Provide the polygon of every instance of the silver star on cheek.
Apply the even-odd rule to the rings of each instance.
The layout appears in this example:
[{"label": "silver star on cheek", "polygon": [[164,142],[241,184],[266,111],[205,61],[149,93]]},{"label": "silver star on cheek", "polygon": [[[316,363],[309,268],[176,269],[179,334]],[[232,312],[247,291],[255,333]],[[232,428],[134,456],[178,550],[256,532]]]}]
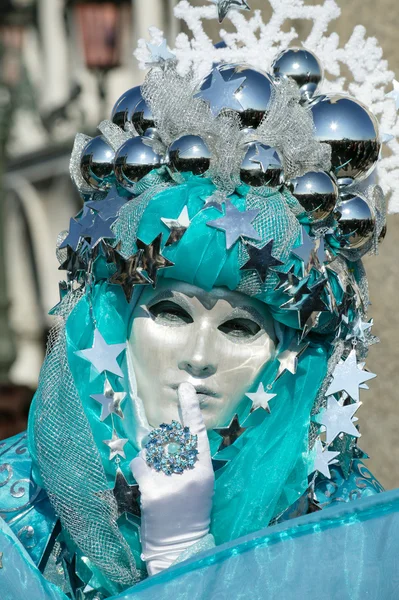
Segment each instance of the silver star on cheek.
[{"label": "silver star on cheek", "polygon": [[259,408],[266,410],[269,414],[271,411],[268,402],[278,394],[269,393],[265,391],[263,383],[260,383],[258,388],[255,393],[246,393],[245,395],[251,400],[253,404],[251,410],[251,412]]},{"label": "silver star on cheek", "polygon": [[356,357],[356,352],[353,348],[344,362],[336,365],[333,375],[333,379],[325,395],[329,396],[339,392],[344,391],[354,400],[357,402],[359,401],[359,386],[367,381],[376,377],[375,374],[359,369]]},{"label": "silver star on cheek", "polygon": [[245,81],[246,77],[239,78],[229,81],[224,80],[219,70],[215,69],[212,72],[212,77],[210,87],[195,94],[193,98],[199,98],[208,102],[212,114],[216,117],[224,108],[241,111],[243,107],[234,95]]},{"label": "silver star on cheek", "polygon": [[244,212],[239,211],[230,201],[226,201],[225,206],[225,215],[215,220],[209,221],[208,220],[207,225],[214,228],[225,231],[226,241],[226,249],[230,249],[240,237],[247,237],[256,240],[261,240],[260,236],[251,224],[252,222],[260,212],[258,209],[243,211]]},{"label": "silver star on cheek", "polygon": [[277,354],[277,359],[280,363],[278,371],[275,380],[279,379],[287,370],[292,374],[296,374],[298,363],[298,359],[307,348],[309,346],[309,342],[302,343],[298,343],[294,337],[294,340],[290,343],[289,347],[278,355]]},{"label": "silver star on cheek", "polygon": [[112,460],[116,456],[122,456],[122,458],[126,458],[124,450],[125,444],[130,440],[123,438],[119,438],[115,430],[113,430],[112,436],[111,440],[103,440],[103,443],[107,445],[110,449],[110,453],[109,460]]},{"label": "silver star on cheek", "polygon": [[330,396],[327,401],[327,408],[315,418],[316,422],[322,425],[326,428],[326,442],[328,446],[341,432],[356,437],[360,437],[360,433],[356,428],[352,420],[353,415],[357,411],[361,404],[360,402],[358,403],[342,406],[339,403],[334,397]]},{"label": "silver star on cheek", "polygon": [[176,219],[171,219],[162,217],[161,220],[168,228],[170,232],[169,237],[165,245],[168,246],[179,241],[183,236],[190,224],[187,206],[184,207],[179,215]]},{"label": "silver star on cheek", "polygon": [[123,378],[123,373],[116,359],[126,348],[126,343],[114,344],[108,345],[105,341],[99,330],[95,328],[94,335],[94,339],[92,348],[76,351],[75,354],[83,358],[91,363],[95,370],[94,377],[103,372],[107,371]]},{"label": "silver star on cheek", "polygon": [[322,474],[329,479],[331,479],[329,465],[336,464],[337,462],[336,457],[341,453],[337,452],[330,451],[326,449],[323,452],[323,447],[322,443],[319,438],[315,444],[316,455],[313,466],[311,470],[310,474],[316,471]]},{"label": "silver star on cheek", "polygon": [[217,6],[219,23],[223,23],[222,22],[227,15],[230,9],[243,10],[251,10],[246,0],[210,0]]},{"label": "silver star on cheek", "polygon": [[271,148],[267,148],[261,144],[256,144],[256,153],[249,160],[252,162],[260,164],[263,174],[272,166],[281,166],[281,162],[275,149]]},{"label": "silver star on cheek", "polygon": [[167,46],[167,42],[165,38],[163,38],[160,44],[156,45],[151,43],[147,43],[147,47],[151,53],[151,57],[147,64],[156,64],[170,60],[176,60],[176,56],[169,50]]},{"label": "silver star on cheek", "polygon": [[386,95],[386,97],[391,98],[395,101],[396,110],[397,109],[399,109],[399,83],[398,81],[394,79],[392,83],[393,83],[393,87],[394,89]]},{"label": "silver star on cheek", "polygon": [[125,400],[126,396],[126,392],[118,392],[114,391],[110,383],[106,377],[104,384],[104,390],[103,394],[96,394],[89,396],[98,402],[102,405],[102,411],[101,415],[100,420],[103,421],[111,414],[115,414],[122,419],[125,418],[121,409],[121,403]]}]

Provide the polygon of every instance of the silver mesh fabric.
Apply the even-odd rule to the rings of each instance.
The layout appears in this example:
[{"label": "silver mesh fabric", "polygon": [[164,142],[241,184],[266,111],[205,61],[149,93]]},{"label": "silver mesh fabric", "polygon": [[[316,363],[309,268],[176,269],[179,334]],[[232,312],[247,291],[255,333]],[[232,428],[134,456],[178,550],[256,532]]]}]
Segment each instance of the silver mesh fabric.
[{"label": "silver mesh fabric", "polygon": [[116,523],[118,515],[115,498],[110,490],[97,448],[68,364],[66,344],[65,321],[84,293],[80,290],[65,296],[58,309],[58,322],[50,332],[46,357],[42,368],[36,400],[34,419],[34,433],[38,466],[49,498],[63,526],[84,555],[88,557],[111,581],[117,584],[132,585],[139,579],[133,556]]}]

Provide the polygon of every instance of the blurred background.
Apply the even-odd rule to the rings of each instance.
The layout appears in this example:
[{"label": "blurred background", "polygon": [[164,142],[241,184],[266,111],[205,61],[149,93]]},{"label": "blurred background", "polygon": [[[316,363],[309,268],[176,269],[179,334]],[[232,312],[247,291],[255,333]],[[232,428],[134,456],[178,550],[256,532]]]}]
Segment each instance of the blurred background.
[{"label": "blurred background", "polygon": [[[154,25],[162,29],[172,48],[177,33],[185,28],[173,16],[174,0],[0,0],[0,440],[23,430],[43,359],[47,334],[52,322],[48,312],[59,300],[58,283],[62,276],[58,269],[55,247],[58,234],[69,227],[69,218],[78,212],[81,201],[69,178],[69,159],[75,133],[79,131],[94,136],[98,122],[109,117],[114,103],[125,90],[141,83],[144,75],[137,67],[132,53],[139,37],[148,37],[148,27]],[[379,376],[372,381],[369,392],[363,392],[363,406],[360,412],[361,448],[370,455],[369,467],[386,488],[399,487],[399,403],[397,390],[399,386],[399,215],[388,217],[388,233],[381,247],[379,256],[366,258],[372,305],[370,313],[374,320],[373,333],[381,338],[381,343],[371,348],[367,367]],[[365,25],[369,34],[377,37],[391,68],[399,75],[399,50],[397,43],[399,8],[395,0],[371,0],[336,0],[342,11],[341,18],[331,25],[345,43],[357,23]],[[271,12],[268,0],[248,0],[252,9],[261,8],[265,16]],[[215,42],[219,41],[217,20],[206,25]],[[307,23],[287,23],[287,27],[294,24],[304,40],[308,32]],[[191,0],[192,4],[204,4],[205,0]],[[318,4],[321,0],[311,0],[307,4]],[[222,26],[228,30],[227,19]]]}]

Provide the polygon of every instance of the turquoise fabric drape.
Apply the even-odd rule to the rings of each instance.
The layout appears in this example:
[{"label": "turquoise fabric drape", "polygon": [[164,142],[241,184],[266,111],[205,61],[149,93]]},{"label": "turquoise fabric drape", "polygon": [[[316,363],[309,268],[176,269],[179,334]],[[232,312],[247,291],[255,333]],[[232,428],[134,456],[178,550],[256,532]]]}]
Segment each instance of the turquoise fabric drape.
[{"label": "turquoise fabric drape", "polygon": [[[217,600],[226,598],[260,600],[295,600],[313,597],[331,600],[396,600],[399,596],[399,581],[395,575],[399,572],[399,489],[346,504],[339,504],[332,508],[262,530],[204,553],[165,571],[112,598],[116,600],[200,600],[206,598]],[[66,600],[66,596],[47,582],[33,564],[21,545],[5,523],[0,520],[0,551],[2,555],[2,567],[0,571],[1,600]]]}]

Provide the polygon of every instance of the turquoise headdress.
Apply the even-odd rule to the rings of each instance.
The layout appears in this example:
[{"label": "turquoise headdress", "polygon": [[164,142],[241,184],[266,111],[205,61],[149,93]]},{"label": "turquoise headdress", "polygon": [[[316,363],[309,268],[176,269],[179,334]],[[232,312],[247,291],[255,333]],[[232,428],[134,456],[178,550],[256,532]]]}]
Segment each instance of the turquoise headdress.
[{"label": "turquoise headdress", "polygon": [[[243,432],[225,447],[220,433],[208,432],[217,476],[211,530],[218,544],[265,527],[307,492],[311,495],[317,477],[329,477],[329,464],[338,462],[344,472],[349,474],[357,432],[352,420],[331,436],[327,423],[331,411],[358,403],[358,385],[372,377],[359,366],[373,340],[366,317],[369,296],[360,256],[376,248],[385,224],[384,195],[378,186],[357,187],[375,167],[381,143],[373,116],[357,102],[323,96],[315,97],[282,72],[280,56],[271,75],[245,65],[217,65],[202,82],[193,73],[181,74],[174,56],[158,55],[142,87],[132,89],[115,104],[112,121],[100,123],[101,136],[91,139],[78,134],[71,160],[71,171],[85,205],[59,240],[57,253],[68,278],[61,285],[61,302],[52,310],[59,320],[53,331],[29,422],[30,445],[35,467],[34,478],[45,488],[62,523],[65,538],[94,578],[112,592],[142,577],[138,516],[125,513],[114,485],[134,486],[129,464],[140,449],[137,434],[136,388],[125,347],[133,309],[143,287],[163,278],[187,282],[208,290],[221,286],[247,294],[265,302],[278,325],[279,353],[265,368],[259,382],[278,396],[269,415],[263,408],[252,411],[250,398],[243,399],[237,418]],[[333,111],[338,103],[340,112],[353,111],[363,119],[367,139],[352,140],[351,150],[316,133],[322,111]],[[351,390],[340,377],[341,360],[358,376]],[[103,411],[95,396],[111,397],[115,411]]]}]

